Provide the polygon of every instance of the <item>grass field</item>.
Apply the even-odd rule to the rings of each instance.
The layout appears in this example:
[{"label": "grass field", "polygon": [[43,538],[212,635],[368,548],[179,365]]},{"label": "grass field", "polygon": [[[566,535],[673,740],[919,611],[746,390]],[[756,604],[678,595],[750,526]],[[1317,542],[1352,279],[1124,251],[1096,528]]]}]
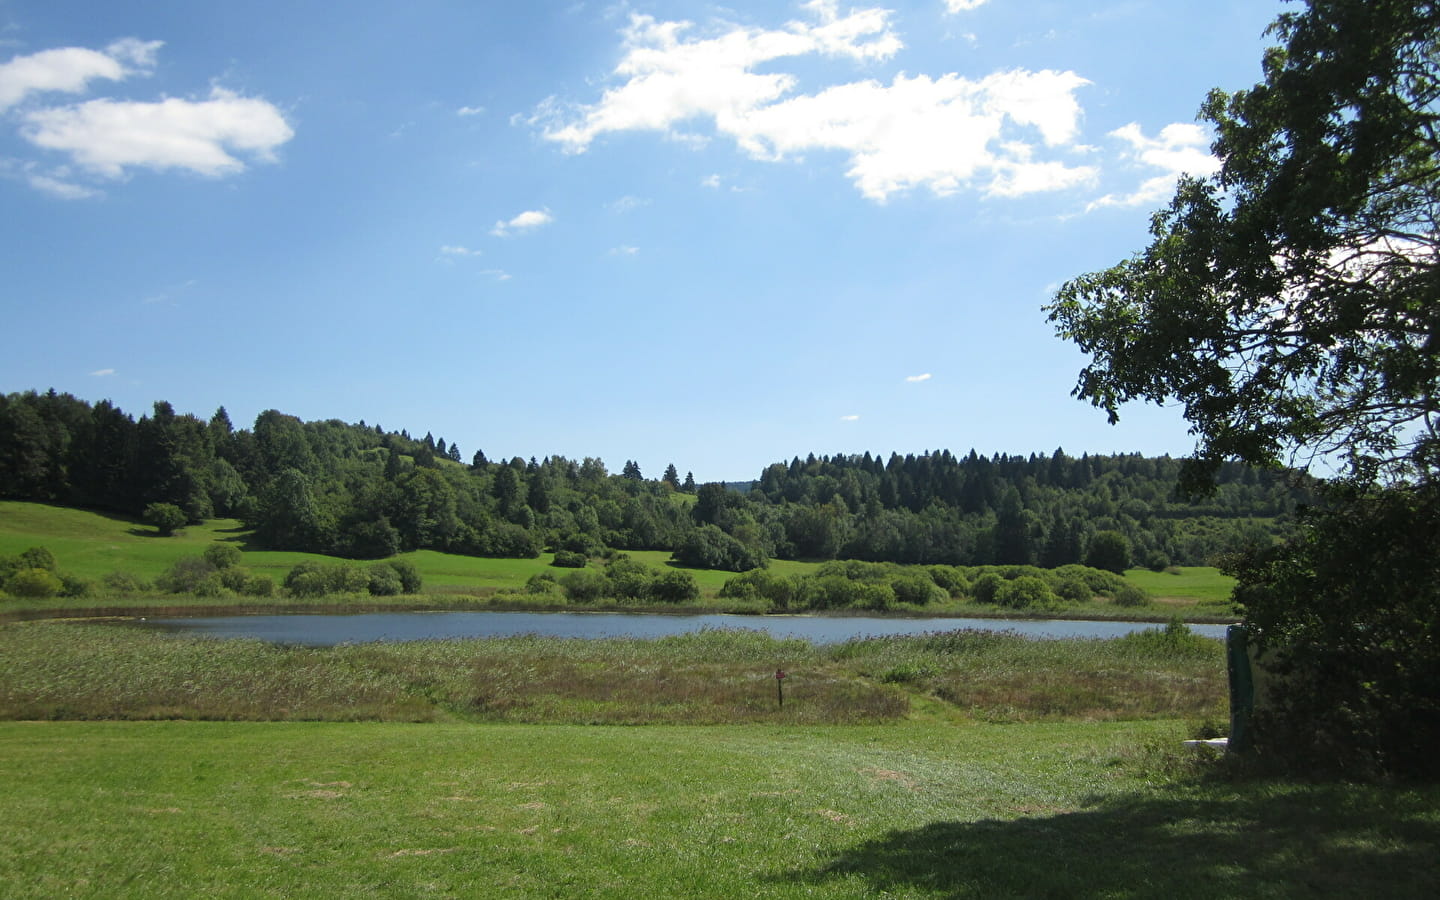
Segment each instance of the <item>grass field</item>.
[{"label": "grass field", "polygon": [[1126,578],[1148,592],[1160,602],[1175,601],[1208,605],[1213,607],[1228,606],[1235,579],[1212,567],[1175,567],[1174,571],[1156,572],[1141,568],[1130,569],[1125,574]]},{"label": "grass field", "polygon": [[289,723],[0,723],[0,816],[8,824],[0,850],[0,884],[6,897],[778,897],[1434,897],[1440,890],[1440,794],[1434,791],[1197,780],[1174,754],[1180,733],[1171,722],[951,726],[926,723],[854,727],[607,727]]}]

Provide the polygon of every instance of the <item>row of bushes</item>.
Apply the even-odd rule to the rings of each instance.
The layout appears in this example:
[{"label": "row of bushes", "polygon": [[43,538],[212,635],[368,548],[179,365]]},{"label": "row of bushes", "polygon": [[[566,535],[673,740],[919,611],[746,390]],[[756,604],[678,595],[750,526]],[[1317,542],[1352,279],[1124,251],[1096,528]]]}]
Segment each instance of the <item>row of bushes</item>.
[{"label": "row of bushes", "polygon": [[42,599],[58,596],[73,597],[84,596],[90,592],[92,585],[88,580],[59,571],[56,557],[46,547],[33,547],[15,556],[0,556],[0,597],[9,596],[31,599]]},{"label": "row of bushes", "polygon": [[729,579],[720,590],[720,597],[762,603],[779,610],[854,608],[882,610],[898,605],[921,607],[953,598],[1017,609],[1058,607],[1065,604],[1089,602],[1096,596],[1104,596],[1120,606],[1139,606],[1149,601],[1146,593],[1114,573],[1074,564],[1050,570],[1029,566],[957,567],[953,566],[905,567],[897,564],[854,561],[835,561],[824,565],[812,575],[781,576],[765,570],[754,570]]},{"label": "row of bushes", "polygon": [[619,554],[602,569],[580,568],[560,576],[547,572],[532,576],[526,584],[525,593],[533,595],[549,595],[555,599],[576,603],[591,603],[602,600],[640,601],[676,604],[699,599],[700,588],[689,572],[677,569],[658,571],[647,565]]}]

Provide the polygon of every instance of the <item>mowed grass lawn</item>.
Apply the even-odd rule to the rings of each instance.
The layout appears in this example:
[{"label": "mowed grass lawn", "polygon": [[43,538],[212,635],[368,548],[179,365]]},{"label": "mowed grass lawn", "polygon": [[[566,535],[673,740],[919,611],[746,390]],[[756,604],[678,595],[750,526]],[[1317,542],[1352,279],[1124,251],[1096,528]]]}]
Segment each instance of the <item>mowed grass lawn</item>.
[{"label": "mowed grass lawn", "polygon": [[1126,579],[1142,588],[1159,602],[1174,601],[1220,606],[1229,603],[1236,580],[1213,567],[1175,567],[1173,571],[1156,572],[1141,568],[1134,568],[1125,572]]},{"label": "mowed grass lawn", "polygon": [[950,726],[919,722],[871,727],[613,727],[292,723],[0,723],[0,816],[8,824],[0,850],[0,893],[12,898],[87,897],[1272,897],[1309,896],[1434,897],[1440,890],[1440,798],[1434,790],[1208,782],[1157,776],[1156,759],[1181,736],[1173,722]]}]

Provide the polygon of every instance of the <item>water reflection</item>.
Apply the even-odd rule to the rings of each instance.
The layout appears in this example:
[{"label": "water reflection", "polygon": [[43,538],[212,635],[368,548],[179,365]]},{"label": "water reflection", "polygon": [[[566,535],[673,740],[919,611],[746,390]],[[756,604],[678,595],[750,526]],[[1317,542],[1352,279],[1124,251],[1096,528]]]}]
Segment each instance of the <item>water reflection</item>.
[{"label": "water reflection", "polygon": [[[149,619],[142,625],[169,631],[232,638],[254,638],[276,643],[325,646],[347,643],[382,642],[510,636],[530,634],[567,638],[660,637],[713,628],[742,628],[766,632],[778,638],[801,638],[818,644],[835,643],[859,637],[970,629],[1013,632],[1033,638],[1114,638],[1139,630],[1163,627],[1152,623],[1104,621],[947,618],[914,618],[783,616],[626,614],[622,613],[438,612],[388,612],[345,615],[306,614]],[[1225,625],[1191,625],[1192,631],[1223,640]]]}]

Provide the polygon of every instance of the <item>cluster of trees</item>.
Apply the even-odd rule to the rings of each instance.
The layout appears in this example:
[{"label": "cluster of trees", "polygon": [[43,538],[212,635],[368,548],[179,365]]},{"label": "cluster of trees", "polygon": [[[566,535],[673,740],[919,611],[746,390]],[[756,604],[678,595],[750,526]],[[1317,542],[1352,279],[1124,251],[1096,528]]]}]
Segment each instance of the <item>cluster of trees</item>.
[{"label": "cluster of trees", "polygon": [[680,478],[673,463],[659,480],[645,479],[633,460],[613,477],[600,459],[571,460],[560,456],[491,462],[478,450],[466,465],[454,443],[335,420],[305,422],[273,410],[260,413],[251,429],[236,429],[222,407],[207,422],[161,402],[137,421],[104,400],[95,405],[54,392],[0,395],[0,497],[63,503],[142,516],[164,534],[214,515],[242,518],[261,546],[374,560],[421,548],[479,556],[536,557],[544,548],[564,553],[570,566],[608,550],[667,549],[683,565],[743,572],[774,558],[837,559],[956,565],[1097,565],[1097,550],[1123,538],[1125,562],[1199,564],[1249,543],[1271,544],[1308,493],[1280,474],[1230,464],[1217,469],[1217,492],[1198,504],[1181,503],[1174,494],[1180,461],[1134,455],[993,455],[914,454],[809,456],[771,465],[743,489]]},{"label": "cluster of trees", "polygon": [[1134,257],[1064,284],[1048,310],[1060,333],[1091,356],[1075,391],[1116,418],[1120,404],[1135,399],[1181,404],[1199,442],[1183,486],[1204,493],[1228,459],[1266,466],[1324,458],[1335,476],[1283,545],[1254,548],[1231,563],[1247,620],[1274,676],[1271,702],[1253,722],[1255,755],[1287,770],[1359,777],[1440,777],[1440,645],[1435,632],[1440,610],[1440,370],[1440,5],[1435,0],[1312,0],[1278,18],[1269,32],[1281,42],[1264,56],[1263,81],[1244,91],[1212,91],[1200,111],[1217,136],[1211,150],[1222,164],[1214,175],[1182,179],[1169,206],[1153,215],[1151,244]]},{"label": "cluster of trees", "polygon": [[581,603],[592,603],[604,599],[676,604],[698,599],[701,592],[694,578],[689,572],[672,568],[661,571],[617,553],[602,569],[582,568],[558,577],[547,572],[534,576],[527,582],[526,593]]}]

